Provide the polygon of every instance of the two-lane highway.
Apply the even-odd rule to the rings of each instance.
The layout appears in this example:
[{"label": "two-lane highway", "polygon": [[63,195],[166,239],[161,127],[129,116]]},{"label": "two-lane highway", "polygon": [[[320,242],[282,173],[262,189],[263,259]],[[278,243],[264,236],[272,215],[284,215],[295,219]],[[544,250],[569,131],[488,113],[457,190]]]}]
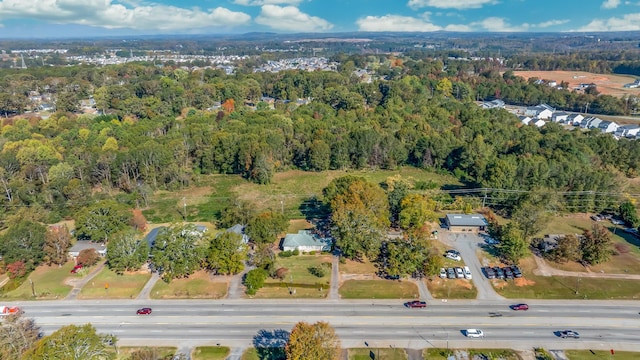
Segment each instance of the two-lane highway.
[{"label": "two-lane highway", "polygon": [[[431,301],[425,309],[406,309],[401,301],[368,302],[362,301],[294,301],[220,300],[214,301],[186,300],[182,301],[79,301],[29,302],[21,304],[27,316],[34,318],[47,334],[67,324],[91,323],[101,332],[114,334],[125,344],[175,344],[187,342],[195,344],[225,344],[229,346],[250,346],[256,341],[278,344],[283,343],[282,334],[287,332],[299,321],[327,321],[334,327],[345,347],[363,346],[364,342],[373,346],[392,346],[410,348],[441,347],[502,347],[524,349],[535,347],[640,350],[640,302],[560,301],[529,301],[530,309],[526,311],[512,311],[508,301],[463,301],[447,302]],[[485,332],[485,339],[467,339],[460,330],[477,327]],[[567,329],[578,331],[581,335],[580,339],[561,339],[553,332]],[[146,306],[154,308],[151,315],[136,315],[136,309]]]}]

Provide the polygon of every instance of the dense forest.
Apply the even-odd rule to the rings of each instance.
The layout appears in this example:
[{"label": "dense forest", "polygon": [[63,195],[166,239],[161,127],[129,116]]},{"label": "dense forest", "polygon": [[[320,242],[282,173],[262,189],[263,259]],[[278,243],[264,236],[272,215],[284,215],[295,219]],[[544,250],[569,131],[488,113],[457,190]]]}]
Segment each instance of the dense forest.
[{"label": "dense forest", "polygon": [[[620,190],[616,176],[636,176],[640,168],[640,143],[593,132],[569,131],[550,123],[542,129],[521,125],[513,115],[503,110],[483,110],[473,101],[479,98],[499,97],[521,103],[534,104],[544,102],[569,108],[580,107],[582,101],[591,101],[594,109],[621,106],[619,99],[552,89],[498,72],[498,64],[491,62],[449,62],[425,59],[395,59],[377,64],[375,79],[369,83],[355,76],[353,70],[367,58],[343,57],[338,72],[323,71],[309,72],[252,73],[241,68],[232,76],[220,70],[206,69],[191,70],[176,67],[136,63],[103,67],[56,67],[2,71],[0,81],[0,109],[3,115],[0,142],[0,178],[2,219],[26,206],[36,207],[51,220],[72,216],[104,193],[95,189],[110,189],[122,204],[144,205],[152,192],[159,189],[175,190],[188,187],[202,174],[238,174],[257,183],[269,183],[274,173],[290,169],[317,171],[331,169],[394,168],[405,165],[451,173],[471,187],[528,190],[610,192]],[[47,118],[21,113],[30,91],[50,92],[55,100],[57,111]],[[102,115],[78,115],[79,101],[92,96]],[[592,208],[600,209],[610,204],[593,198]]]}]

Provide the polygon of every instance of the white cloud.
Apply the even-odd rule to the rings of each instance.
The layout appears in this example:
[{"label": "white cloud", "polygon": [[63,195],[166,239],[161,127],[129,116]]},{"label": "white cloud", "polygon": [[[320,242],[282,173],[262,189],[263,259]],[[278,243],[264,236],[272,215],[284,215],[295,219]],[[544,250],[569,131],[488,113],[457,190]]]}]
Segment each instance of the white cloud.
[{"label": "white cloud", "polygon": [[636,31],[640,30],[640,13],[625,14],[622,18],[616,17],[612,17],[608,19],[595,19],[585,26],[576,30],[581,32],[616,31]]},{"label": "white cloud", "polygon": [[235,0],[233,2],[238,5],[251,6],[276,5],[296,5],[300,4],[303,0]]},{"label": "white cloud", "polygon": [[[60,24],[76,24],[107,28],[128,28],[140,30],[182,30],[209,27],[219,27],[234,26],[248,23],[251,19],[249,15],[241,12],[236,12],[220,7],[204,11],[197,8],[191,9],[159,4],[142,5],[127,7],[112,0],[0,0],[0,19],[21,18],[37,19]],[[128,1],[127,4],[135,4],[135,1]]]},{"label": "white cloud", "polygon": [[478,22],[472,23],[473,26],[479,27],[487,31],[492,32],[520,32],[527,31],[531,25],[526,23],[516,26],[510,24],[506,22],[504,18],[496,17],[490,17]]},{"label": "white cloud", "polygon": [[420,18],[396,15],[387,15],[383,16],[367,16],[356,21],[360,31],[368,31],[372,32],[387,31],[410,32],[428,32],[442,30],[440,26],[430,23],[427,18],[420,19]]},{"label": "white cloud", "polygon": [[551,20],[547,21],[534,25],[535,27],[544,28],[560,25],[562,25],[567,23],[570,21],[567,19],[563,19],[565,20]]},{"label": "white cloud", "polygon": [[620,5],[621,1],[622,0],[605,0],[601,7],[607,9],[612,9],[616,8]]},{"label": "white cloud", "polygon": [[270,27],[277,30],[305,32],[328,31],[334,26],[324,19],[301,12],[297,7],[291,6],[263,5],[259,16],[255,20],[256,23]]},{"label": "white cloud", "polygon": [[409,0],[408,5],[410,8],[415,9],[427,7],[445,8],[464,9],[480,8],[487,4],[496,4],[498,0]]}]

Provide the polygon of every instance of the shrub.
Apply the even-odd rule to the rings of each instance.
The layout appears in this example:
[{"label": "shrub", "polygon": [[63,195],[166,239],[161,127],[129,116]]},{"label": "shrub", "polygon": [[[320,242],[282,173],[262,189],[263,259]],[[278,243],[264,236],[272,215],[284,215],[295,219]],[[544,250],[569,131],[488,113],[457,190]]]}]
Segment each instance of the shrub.
[{"label": "shrub", "polygon": [[17,261],[15,262],[7,265],[7,272],[10,279],[22,278],[26,275],[27,271],[25,264],[23,261]]},{"label": "shrub", "polygon": [[295,249],[292,253],[294,256],[298,256],[300,253],[298,249]]},{"label": "shrub", "polygon": [[308,268],[308,271],[313,275],[320,278],[325,276],[326,274],[326,270],[321,266],[313,266]]},{"label": "shrub", "polygon": [[268,274],[266,270],[258,268],[259,269],[254,269],[248,272],[245,277],[243,283],[247,287],[246,292],[249,295],[255,295],[258,290],[264,286],[264,282],[266,279]]},{"label": "shrub", "polygon": [[309,255],[315,255],[316,253],[316,251],[311,251],[310,250]]},{"label": "shrub", "polygon": [[279,257],[286,258],[290,257],[294,255],[292,251],[288,250],[287,251],[283,251],[278,254]]},{"label": "shrub", "polygon": [[81,251],[80,252],[77,258],[77,263],[86,266],[90,266],[94,265],[98,262],[99,258],[99,255],[95,249],[85,249]]}]

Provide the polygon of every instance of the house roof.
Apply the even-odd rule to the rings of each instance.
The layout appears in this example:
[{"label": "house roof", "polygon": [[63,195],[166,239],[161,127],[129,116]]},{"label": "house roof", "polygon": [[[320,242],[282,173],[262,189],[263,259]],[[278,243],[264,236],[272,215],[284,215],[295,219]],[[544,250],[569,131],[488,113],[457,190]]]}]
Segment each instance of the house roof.
[{"label": "house roof", "polygon": [[103,252],[106,251],[106,247],[104,244],[91,241],[83,240],[78,240],[69,250],[70,253],[80,252],[80,251],[88,249],[94,249],[99,252]]},{"label": "house roof", "polygon": [[320,238],[316,236],[311,235],[309,231],[305,230],[301,230],[296,234],[286,234],[282,246],[285,247],[313,246],[322,246],[323,248],[330,247],[333,241],[329,238]]},{"label": "house roof", "polygon": [[[168,228],[165,226],[160,226],[153,229],[146,235],[144,239],[148,244],[150,249],[153,248],[156,239],[160,232]],[[195,225],[195,228],[197,232],[203,233],[207,231],[207,230],[206,226],[200,225]]]},{"label": "house roof", "polygon": [[448,224],[452,226],[487,226],[488,224],[486,220],[483,215],[477,214],[447,214],[446,217]]}]

